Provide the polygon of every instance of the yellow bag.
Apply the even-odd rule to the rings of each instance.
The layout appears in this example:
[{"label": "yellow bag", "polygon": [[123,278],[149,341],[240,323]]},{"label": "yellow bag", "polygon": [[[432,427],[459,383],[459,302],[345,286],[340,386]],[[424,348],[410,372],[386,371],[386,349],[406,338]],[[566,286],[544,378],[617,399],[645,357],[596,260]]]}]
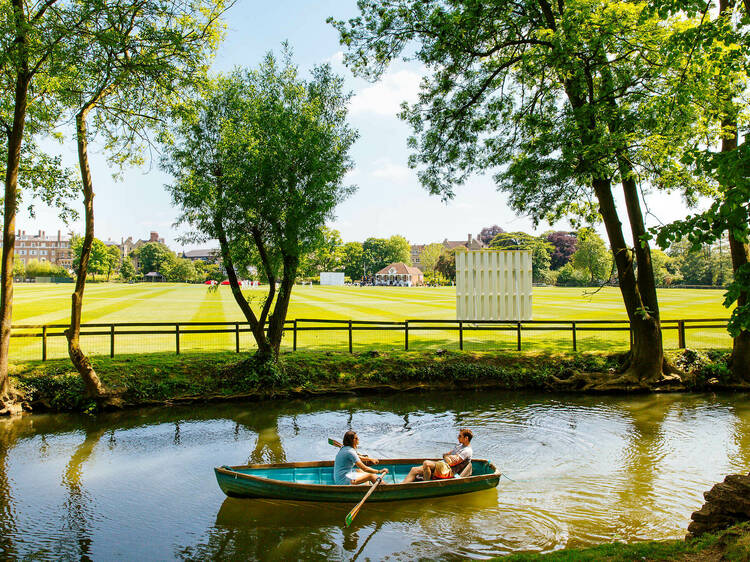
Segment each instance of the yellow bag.
[{"label": "yellow bag", "polygon": [[437,461],[433,474],[433,479],[448,479],[452,477],[452,471],[446,462],[442,461]]}]

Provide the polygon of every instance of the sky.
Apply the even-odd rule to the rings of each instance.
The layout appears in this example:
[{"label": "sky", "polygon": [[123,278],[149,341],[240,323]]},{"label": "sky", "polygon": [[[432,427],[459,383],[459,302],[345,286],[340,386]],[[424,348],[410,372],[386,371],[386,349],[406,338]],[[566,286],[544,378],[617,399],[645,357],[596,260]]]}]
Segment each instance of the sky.
[{"label": "sky", "polygon": [[[346,180],[359,187],[357,192],[336,209],[336,218],[328,224],[339,231],[344,241],[363,241],[369,237],[387,237],[398,234],[417,244],[466,239],[469,234],[476,236],[483,227],[497,224],[507,231],[519,230],[537,234],[550,229],[570,230],[570,223],[540,224],[535,230],[529,218],[517,215],[508,207],[505,195],[496,191],[490,174],[474,177],[457,191],[455,198],[447,202],[429,194],[419,183],[415,171],[407,167],[409,126],[397,118],[401,101],[415,101],[423,69],[415,62],[393,64],[379,82],[371,83],[355,78],[343,64],[343,55],[336,30],[325,21],[328,16],[344,20],[357,14],[356,0],[277,0],[273,2],[238,1],[226,14],[227,31],[225,39],[217,53],[212,67],[215,72],[225,72],[237,67],[255,68],[269,50],[280,53],[282,42],[288,41],[303,77],[317,64],[330,63],[336,72],[345,77],[347,89],[354,93],[350,106],[350,123],[361,134],[351,153],[356,165]],[[138,168],[126,168],[116,182],[102,155],[92,154],[92,168],[95,190],[95,236],[103,240],[147,239],[150,231],[157,231],[174,251],[218,246],[216,242],[203,244],[182,243],[178,238],[187,229],[173,225],[179,214],[164,186],[170,182],[170,176],[160,170],[156,159]],[[84,223],[80,220],[67,226],[58,218],[55,210],[37,205],[35,219],[22,211],[16,220],[17,228],[31,234],[43,229],[49,234],[70,231],[82,233]],[[687,213],[679,196],[658,194],[648,198],[647,226],[682,218]],[[70,166],[76,166],[75,142],[70,140],[59,149]],[[82,205],[79,200],[74,206],[82,213]]]}]

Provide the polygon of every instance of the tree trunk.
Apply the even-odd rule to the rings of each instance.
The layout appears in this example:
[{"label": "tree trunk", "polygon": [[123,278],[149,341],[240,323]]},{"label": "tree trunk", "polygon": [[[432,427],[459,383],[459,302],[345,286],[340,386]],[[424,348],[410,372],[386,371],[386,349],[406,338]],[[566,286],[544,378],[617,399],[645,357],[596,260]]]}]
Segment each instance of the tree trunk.
[{"label": "tree trunk", "polygon": [[[733,339],[733,348],[730,363],[733,377],[738,381],[750,381],[750,332],[741,329],[740,334]],[[721,153],[731,152],[737,149],[738,141],[736,111],[733,107],[732,113],[724,116],[721,124],[724,135],[722,139]],[[750,252],[748,245],[735,237],[729,228],[729,241],[733,270],[735,275],[740,267],[750,262]],[[728,0],[719,0],[719,11],[721,18],[727,14],[731,15],[732,2]],[[744,291],[738,297],[737,306],[745,306],[748,302],[748,293]],[[746,14],[750,12],[750,2],[745,1],[743,4]],[[722,186],[726,192],[730,192],[734,186]],[[749,217],[745,217],[746,222]]]},{"label": "tree trunk", "polygon": [[[13,123],[8,140],[4,198],[4,222],[2,256],[2,263],[0,269],[0,412],[19,413],[20,409],[12,396],[8,374],[10,339],[12,322],[13,276],[15,233],[15,223],[17,207],[17,197],[18,179],[29,88],[31,78],[24,63],[24,69],[18,73],[15,90]],[[25,46],[25,36],[21,36],[20,41]],[[16,10],[23,10],[22,5],[14,6]],[[27,53],[22,49],[23,58]]]},{"label": "tree trunk", "polygon": [[[220,245],[224,266],[226,270],[232,292],[236,301],[248,322],[258,348],[257,355],[264,358],[273,356],[273,351],[269,341],[264,330],[265,318],[258,319],[242,293],[233,263],[226,234],[222,224],[220,218],[216,217],[214,223],[215,228]],[[269,295],[266,300],[272,299],[275,287],[269,279]]]},{"label": "tree trunk", "polygon": [[593,182],[595,191],[616,264],[620,289],[631,326],[633,341],[629,364],[623,376],[624,381],[629,379],[645,383],[654,382],[662,376],[664,358],[660,324],[657,316],[648,310],[642,299],[638,281],[635,274],[633,258],[626,244],[612,194],[610,180],[598,179]]},{"label": "tree trunk", "polygon": [[79,340],[83,299],[88,265],[90,258],[94,236],[93,187],[87,152],[87,139],[86,118],[90,108],[86,108],[79,113],[76,119],[78,154],[83,188],[85,228],[75,289],[72,295],[71,318],[70,326],[65,332],[68,343],[68,350],[71,361],[83,379],[87,396],[94,398],[99,398],[105,395],[106,391],[90,361],[81,349]]},{"label": "tree trunk", "polygon": [[274,309],[273,313],[270,318],[268,335],[274,355],[275,360],[278,358],[283,331],[294,282],[299,264],[299,257],[285,256],[282,282]]},{"label": "tree trunk", "polygon": [[[750,331],[745,330],[741,330],[738,336],[733,339],[733,348],[730,363],[733,376],[736,381],[750,382]],[[740,266],[746,266],[750,261],[750,249],[747,243],[743,243],[735,238],[730,232],[729,239],[733,268],[736,273]],[[737,302],[737,307],[748,306],[748,293],[744,291],[740,293]]]}]

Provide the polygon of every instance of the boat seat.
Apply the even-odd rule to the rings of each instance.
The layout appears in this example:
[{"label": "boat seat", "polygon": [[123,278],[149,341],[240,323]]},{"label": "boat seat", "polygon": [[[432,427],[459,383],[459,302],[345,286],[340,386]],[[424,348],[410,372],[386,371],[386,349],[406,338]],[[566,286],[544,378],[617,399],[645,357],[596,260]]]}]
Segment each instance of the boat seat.
[{"label": "boat seat", "polygon": [[473,471],[472,466],[472,462],[469,462],[465,468],[457,475],[455,476],[460,477],[468,477],[472,476]]}]

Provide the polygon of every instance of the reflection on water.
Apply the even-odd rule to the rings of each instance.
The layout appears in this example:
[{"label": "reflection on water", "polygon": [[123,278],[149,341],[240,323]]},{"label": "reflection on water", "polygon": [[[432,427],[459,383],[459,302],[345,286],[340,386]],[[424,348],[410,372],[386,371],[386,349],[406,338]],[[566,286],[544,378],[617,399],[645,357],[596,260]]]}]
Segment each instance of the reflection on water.
[{"label": "reflection on water", "polygon": [[[135,411],[97,416],[39,415],[0,421],[0,558],[75,559],[276,559],[325,558],[345,560],[484,557],[517,551],[545,551],[615,540],[631,541],[683,537],[691,513],[702,505],[702,492],[729,473],[750,471],[750,403],[747,395],[664,395],[621,397],[552,397],[541,394],[452,392],[379,397],[343,397],[282,402],[212,405]],[[336,451],[326,443],[329,436],[339,439],[349,427],[359,431],[363,450],[380,457],[431,457],[451,447],[458,427],[473,428],[475,456],[492,459],[507,476],[497,489],[460,496],[419,501],[366,504],[351,529],[342,525],[350,504],[227,499],[217,487],[212,470],[215,465],[255,462],[291,462],[332,458]]]}]

